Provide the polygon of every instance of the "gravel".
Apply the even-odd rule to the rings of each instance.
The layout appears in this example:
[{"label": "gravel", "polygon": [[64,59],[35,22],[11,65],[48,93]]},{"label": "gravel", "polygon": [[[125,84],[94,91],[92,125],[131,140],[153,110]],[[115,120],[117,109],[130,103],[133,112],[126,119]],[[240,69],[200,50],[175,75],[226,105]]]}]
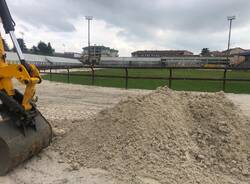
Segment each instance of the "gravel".
[{"label": "gravel", "polygon": [[250,183],[250,122],[245,116],[240,114],[239,111],[231,101],[226,98],[224,93],[198,93],[176,92],[166,88],[162,88],[149,94],[129,98],[120,102],[113,107],[103,110],[93,117],[83,122],[78,122],[75,129],[70,132],[54,145],[55,150],[61,152],[63,157],[68,164],[71,164],[73,169],[86,168],[100,168],[109,172],[116,179],[121,183],[145,183],[145,179],[159,183]]}]

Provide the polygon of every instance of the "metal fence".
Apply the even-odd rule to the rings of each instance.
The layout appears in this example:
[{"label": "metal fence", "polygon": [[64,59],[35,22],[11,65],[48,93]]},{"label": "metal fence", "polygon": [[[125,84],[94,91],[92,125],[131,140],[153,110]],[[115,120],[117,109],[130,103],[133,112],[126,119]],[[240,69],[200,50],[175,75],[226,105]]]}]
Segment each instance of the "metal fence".
[{"label": "metal fence", "polygon": [[[176,80],[181,81],[181,80],[198,81],[221,81],[222,83],[222,90],[225,91],[227,81],[234,82],[250,82],[250,78],[228,78],[227,75],[228,71],[250,71],[250,68],[246,68],[226,67],[211,67],[207,68],[201,67],[121,67],[101,66],[85,66],[80,68],[89,69],[90,73],[86,73],[86,72],[81,74],[77,73],[71,73],[70,71],[71,67],[65,67],[61,69],[65,69],[66,72],[60,73],[51,71],[54,68],[50,68],[49,71],[41,71],[41,73],[49,75],[51,81],[53,75],[63,75],[67,76],[67,82],[70,83],[70,76],[79,76],[91,77],[93,86],[95,83],[95,79],[98,78],[115,78],[124,79],[125,83],[125,87],[127,90],[128,86],[129,79],[141,79],[160,80],[164,80],[168,81],[168,87],[172,89],[172,81]],[[223,72],[223,76],[219,78],[211,77],[178,77],[174,76],[174,71],[177,70],[214,70]],[[169,75],[165,77],[151,77],[133,76],[129,76],[129,70],[132,69],[150,69],[169,70]],[[96,74],[96,69],[122,69],[124,70],[124,74],[123,76],[111,75],[104,75]]]}]

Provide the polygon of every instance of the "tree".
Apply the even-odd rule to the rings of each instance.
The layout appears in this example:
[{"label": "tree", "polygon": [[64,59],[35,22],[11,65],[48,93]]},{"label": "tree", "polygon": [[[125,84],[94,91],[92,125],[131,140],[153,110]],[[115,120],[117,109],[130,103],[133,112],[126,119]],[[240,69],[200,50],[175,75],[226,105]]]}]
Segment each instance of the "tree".
[{"label": "tree", "polygon": [[44,43],[46,42],[40,41],[37,46],[34,45],[31,49],[31,53],[35,54],[48,55],[53,55],[55,51],[55,49],[53,49],[50,42],[48,44]]},{"label": "tree", "polygon": [[201,52],[201,56],[211,56],[209,48],[203,48]]},{"label": "tree", "polygon": [[39,45],[37,47],[39,54],[48,55],[53,55],[54,51],[55,51],[52,47],[50,41],[47,45],[45,42],[41,41],[37,44]]},{"label": "tree", "polygon": [[40,54],[47,55],[48,53],[48,51],[47,44],[41,41],[38,43],[37,49],[38,48]]},{"label": "tree", "polygon": [[39,54],[39,49],[35,46],[34,45],[31,49],[31,52],[35,54]]},{"label": "tree", "polygon": [[[17,41],[20,47],[21,51],[25,53],[26,52],[28,51],[27,47],[23,39],[22,38],[18,38]],[[16,52],[16,49],[15,48],[11,49],[15,52]]]},{"label": "tree", "polygon": [[53,55],[55,51],[52,47],[50,41],[48,44],[48,53],[49,55]]},{"label": "tree", "polygon": [[24,41],[22,38],[18,38],[17,40],[19,44],[22,51],[23,52],[27,52],[28,50]]},{"label": "tree", "polygon": [[10,49],[6,41],[4,41],[6,40],[2,38],[2,40],[5,52],[6,51],[10,51]]}]

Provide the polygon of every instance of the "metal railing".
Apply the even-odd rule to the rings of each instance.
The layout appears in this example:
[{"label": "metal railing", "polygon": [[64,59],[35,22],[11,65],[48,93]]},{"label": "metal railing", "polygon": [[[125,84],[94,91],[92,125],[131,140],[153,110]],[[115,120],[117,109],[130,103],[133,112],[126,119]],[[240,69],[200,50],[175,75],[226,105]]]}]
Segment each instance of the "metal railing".
[{"label": "metal railing", "polygon": [[[168,81],[168,87],[172,89],[172,81],[176,80],[181,81],[179,80],[200,81],[221,81],[222,83],[222,90],[225,91],[227,81],[234,82],[250,82],[250,78],[228,78],[227,75],[228,71],[250,71],[250,68],[246,68],[226,67],[172,67],[122,67],[102,66],[83,66],[85,67],[81,67],[81,69],[89,69],[89,73],[71,73],[69,70],[73,68],[67,67],[61,68],[66,70],[67,71],[62,73],[54,72],[51,70],[54,68],[50,68],[49,71],[41,71],[41,73],[49,75],[50,80],[52,80],[52,76],[55,75],[63,75],[67,76],[67,82],[70,83],[70,76],[78,76],[91,77],[92,82],[91,82],[93,86],[95,83],[95,79],[98,78],[111,78],[124,79],[125,81],[125,86],[124,86],[127,90],[128,86],[129,79],[141,79],[160,80],[164,80]],[[180,77],[174,76],[174,70],[214,70],[223,72],[223,76],[218,78],[214,77]],[[131,69],[154,69],[169,70],[169,74],[165,77],[133,76],[129,76],[129,70]],[[124,74],[123,76],[113,75],[108,75],[96,74],[95,69],[122,69],[124,70]]]}]

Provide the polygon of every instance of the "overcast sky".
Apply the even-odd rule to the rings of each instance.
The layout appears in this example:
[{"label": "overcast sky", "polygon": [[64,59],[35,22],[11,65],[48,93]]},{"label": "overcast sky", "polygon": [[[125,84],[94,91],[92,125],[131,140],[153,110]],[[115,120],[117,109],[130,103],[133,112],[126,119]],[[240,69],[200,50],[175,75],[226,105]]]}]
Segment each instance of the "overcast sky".
[{"label": "overcast sky", "polygon": [[120,50],[120,56],[130,56],[130,53],[136,50],[153,49],[186,49],[198,54],[203,47],[207,47],[211,50],[225,50],[227,46],[228,32],[229,24],[227,20],[227,15],[235,15],[237,19],[233,22],[232,39],[232,47],[241,47],[250,49],[250,0],[145,0],[6,0],[17,25],[16,30],[17,37],[21,37],[20,32],[24,32],[24,38],[28,48],[42,40],[46,42],[51,42],[52,46],[58,51],[68,51],[81,52],[83,46],[87,46],[87,22],[84,17],[91,14],[95,19],[91,22],[91,44],[103,45]]}]

